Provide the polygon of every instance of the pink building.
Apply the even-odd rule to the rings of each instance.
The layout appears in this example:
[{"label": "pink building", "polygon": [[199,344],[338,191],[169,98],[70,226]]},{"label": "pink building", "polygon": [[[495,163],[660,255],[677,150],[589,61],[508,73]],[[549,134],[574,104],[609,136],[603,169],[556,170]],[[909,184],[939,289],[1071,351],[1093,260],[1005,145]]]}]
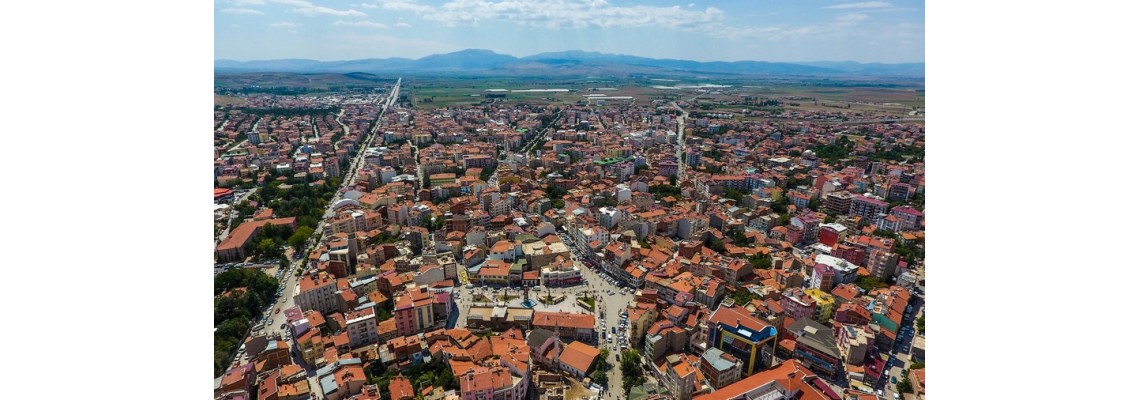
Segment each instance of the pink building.
[{"label": "pink building", "polygon": [[783,294],[781,301],[781,305],[785,310],[785,316],[790,317],[794,320],[798,320],[802,318],[812,318],[816,308],[816,302],[800,288],[786,290]]}]

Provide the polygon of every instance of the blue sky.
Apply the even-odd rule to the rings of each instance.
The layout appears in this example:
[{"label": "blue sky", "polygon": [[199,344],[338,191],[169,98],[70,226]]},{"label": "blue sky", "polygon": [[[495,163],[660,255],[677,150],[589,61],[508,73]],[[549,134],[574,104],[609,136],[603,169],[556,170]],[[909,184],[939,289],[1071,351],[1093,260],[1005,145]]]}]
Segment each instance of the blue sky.
[{"label": "blue sky", "polygon": [[284,0],[214,0],[214,53],[216,59],[249,60],[292,58],[327,60],[398,57],[413,58],[471,48],[487,49],[520,57],[548,51],[581,50],[659,58],[674,58],[704,61],[847,61],[892,63],[925,61],[925,6],[924,1],[796,0],[684,1],[634,0],[385,0],[361,1]]}]

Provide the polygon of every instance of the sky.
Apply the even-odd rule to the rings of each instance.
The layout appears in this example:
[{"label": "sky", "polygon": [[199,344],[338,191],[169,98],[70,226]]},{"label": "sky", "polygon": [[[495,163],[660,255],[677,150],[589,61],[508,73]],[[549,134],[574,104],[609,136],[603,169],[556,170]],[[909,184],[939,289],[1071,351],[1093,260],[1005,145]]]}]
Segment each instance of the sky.
[{"label": "sky", "polygon": [[519,57],[545,52],[579,50],[657,58],[670,58],[703,61],[735,61],[746,60],[780,62],[845,61],[893,63],[925,62],[925,5],[923,1],[792,0],[686,1],[632,0],[337,0],[214,0],[214,58],[243,61],[292,58],[328,61],[393,57],[414,58],[468,49],[486,49]]}]

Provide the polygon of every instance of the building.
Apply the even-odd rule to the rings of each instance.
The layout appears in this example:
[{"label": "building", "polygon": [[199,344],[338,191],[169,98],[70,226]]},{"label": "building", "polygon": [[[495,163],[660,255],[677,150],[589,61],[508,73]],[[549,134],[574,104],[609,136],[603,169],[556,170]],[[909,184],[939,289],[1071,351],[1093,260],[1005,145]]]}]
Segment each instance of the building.
[{"label": "building", "polygon": [[557,361],[559,366],[562,370],[579,379],[581,379],[589,375],[593,368],[596,360],[600,353],[600,349],[575,340],[565,347],[559,355]]},{"label": "building", "polygon": [[774,359],[775,347],[777,336],[776,328],[753,316],[745,309],[735,305],[731,302],[726,302],[721,304],[709,318],[709,330],[707,348],[714,348],[719,349],[742,361],[742,375],[747,376],[755,373],[771,365]]},{"label": "building", "polygon": [[800,362],[796,360],[787,360],[771,369],[753,375],[732,384],[700,396],[694,397],[693,400],[833,400],[841,399],[823,381]]},{"label": "building", "polygon": [[223,263],[243,260],[246,256],[244,248],[266,225],[277,226],[287,226],[291,230],[296,229],[296,218],[292,217],[282,218],[244,222],[230,232],[228,237],[219,244],[216,249],[216,254],[219,262]]},{"label": "building", "polygon": [[899,261],[898,255],[876,247],[872,247],[868,255],[867,262],[867,268],[871,275],[883,282],[889,282],[893,280]]},{"label": "building", "polygon": [[822,263],[816,263],[813,267],[813,273],[809,285],[810,288],[830,291],[835,285],[835,271],[827,265]]},{"label": "building", "polygon": [[825,197],[824,206],[830,213],[842,215],[848,214],[851,210],[851,206],[852,200],[856,195],[846,191],[829,192]]},{"label": "building", "polygon": [[803,289],[797,288],[787,288],[782,295],[780,305],[784,308],[786,316],[796,320],[804,318],[813,318],[816,314],[817,307],[814,299],[805,293]]},{"label": "building", "polygon": [[378,337],[377,329],[378,325],[375,314],[374,308],[369,307],[359,310],[351,311],[345,315],[346,323],[346,330],[350,341],[349,346],[353,349],[364,345],[377,343]]},{"label": "building", "polygon": [[851,200],[851,204],[848,215],[853,216],[859,216],[868,221],[873,220],[880,214],[887,214],[888,203],[867,196],[856,195]]},{"label": "building", "polygon": [[[560,257],[570,261],[570,251],[566,244],[560,242],[556,242],[548,244],[541,240],[536,241],[524,244],[521,247],[522,256],[526,259],[529,270],[538,270],[550,264]],[[505,252],[499,254],[493,249],[490,258],[504,257],[503,260],[508,257]],[[501,246],[497,242],[496,247]],[[511,258],[512,262],[515,259]]]},{"label": "building", "polygon": [[887,198],[890,200],[899,200],[903,201],[908,200],[914,191],[913,187],[905,183],[895,182],[889,186]]},{"label": "building", "polygon": [[557,261],[541,269],[540,277],[541,285],[548,287],[559,287],[576,285],[581,284],[583,280],[580,268],[573,263],[569,258],[559,258]]},{"label": "building", "polygon": [[808,318],[801,318],[791,325],[789,332],[795,339],[795,348],[792,356],[801,361],[811,370],[831,379],[837,378],[842,374],[844,362],[842,357],[833,331],[826,326]]},{"label": "building", "polygon": [[802,230],[803,234],[800,238],[799,243],[810,244],[818,241],[820,233],[820,225],[821,221],[813,215],[805,213],[801,215],[791,218],[790,223],[793,226]]},{"label": "building", "polygon": [[829,224],[821,224],[819,231],[819,242],[833,249],[846,238],[846,234],[847,228],[841,224],[831,223]]},{"label": "building", "polygon": [[395,295],[393,299],[397,331],[398,336],[408,336],[413,334],[443,327],[447,321],[454,306],[449,293],[436,293],[428,290],[426,286],[415,286],[408,288],[405,292]]},{"label": "building", "polygon": [[705,385],[703,375],[699,369],[699,359],[685,353],[667,355],[661,363],[654,365],[654,373],[670,394],[676,400],[690,400],[694,394],[702,394],[713,389]]},{"label": "building", "polygon": [[324,400],[341,400],[360,393],[363,387],[367,382],[360,359],[356,358],[340,359],[317,370],[316,374],[320,392]]},{"label": "building", "polygon": [[607,229],[611,229],[623,220],[623,212],[619,209],[611,207],[601,207],[597,216],[600,225]]},{"label": "building", "polygon": [[315,310],[323,314],[339,311],[339,292],[336,281],[332,275],[325,272],[303,275],[298,283],[294,297],[295,304],[299,306],[302,311]]},{"label": "building", "polygon": [[849,324],[837,325],[837,343],[844,362],[849,365],[862,365],[868,360],[868,356],[872,355],[871,346],[875,339],[873,331],[868,327]]},{"label": "building", "polygon": [[826,323],[831,319],[834,314],[836,303],[835,297],[826,291],[819,289],[810,288],[804,290],[804,293],[810,297],[815,302],[816,308],[813,318],[815,320],[822,323]]},{"label": "building", "polygon": [[215,198],[214,200],[215,204],[231,202],[234,198],[234,194],[233,190],[225,188],[215,188]]},{"label": "building", "polygon": [[921,228],[923,220],[923,213],[909,206],[900,206],[892,209],[890,215],[894,216],[900,219],[899,230],[902,231],[916,230]]},{"label": "building", "polygon": [[[828,255],[821,254],[817,254],[814,260],[817,265],[822,264],[826,265],[834,274],[834,284],[854,283],[857,277],[858,266],[844,259]],[[820,287],[813,284],[812,287]],[[816,278],[813,274],[813,280]]]},{"label": "building", "polygon": [[390,381],[389,386],[390,400],[413,400],[416,398],[416,394],[409,379],[405,377],[401,374]]},{"label": "building", "polygon": [[460,400],[522,400],[526,398],[529,376],[519,376],[514,374],[506,367],[498,366],[493,368],[477,367],[468,370],[464,373],[455,375],[460,385]]},{"label": "building", "polygon": [[467,327],[474,329],[480,329],[489,328],[495,331],[501,332],[511,328],[517,328],[526,330],[530,330],[534,312],[533,309],[522,307],[509,307],[502,305],[489,306],[483,305],[471,305],[468,310]]},{"label": "building", "polygon": [[742,362],[735,357],[716,348],[711,348],[702,353],[700,368],[704,376],[709,382],[713,389],[719,389],[730,384],[734,383],[739,380],[741,376]]},{"label": "building", "polygon": [[588,343],[596,343],[595,337],[595,317],[591,314],[587,314],[563,312],[557,312],[535,311],[532,319],[531,326],[535,329],[539,328],[549,330],[556,333],[564,341],[569,341],[576,340]]},{"label": "building", "polygon": [[925,368],[920,369],[911,370],[907,377],[911,383],[915,393],[921,396],[925,396]]}]

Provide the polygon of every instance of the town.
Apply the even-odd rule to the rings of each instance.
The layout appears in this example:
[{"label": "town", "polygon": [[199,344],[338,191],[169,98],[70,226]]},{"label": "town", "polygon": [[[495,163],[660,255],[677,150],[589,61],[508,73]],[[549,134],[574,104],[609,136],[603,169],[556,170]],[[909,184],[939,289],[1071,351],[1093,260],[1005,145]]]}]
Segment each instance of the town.
[{"label": "town", "polygon": [[685,85],[657,80],[455,88],[453,83],[394,76],[374,87],[302,92],[259,90],[221,93],[214,112],[215,262],[214,396],[218,399],[564,400],[923,399],[925,394],[924,134],[922,97],[913,90],[852,90],[833,98],[794,88],[763,89],[767,82],[726,82]]}]

